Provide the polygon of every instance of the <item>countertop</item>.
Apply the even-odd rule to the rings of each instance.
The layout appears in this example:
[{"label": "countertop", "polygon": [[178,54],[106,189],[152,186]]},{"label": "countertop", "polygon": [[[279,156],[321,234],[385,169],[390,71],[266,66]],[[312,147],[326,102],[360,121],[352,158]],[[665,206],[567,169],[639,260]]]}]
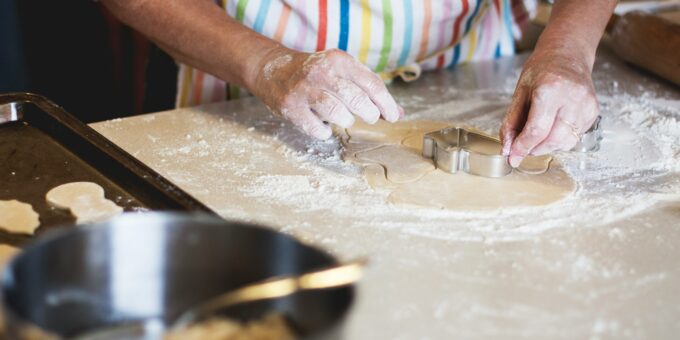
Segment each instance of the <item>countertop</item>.
[{"label": "countertop", "polygon": [[[680,195],[680,142],[673,135],[673,126],[680,121],[680,93],[677,88],[622,63],[604,49],[599,52],[594,77],[605,118],[605,138],[602,149],[594,155],[557,155],[580,186],[574,195],[556,206],[474,214],[388,205],[385,193],[373,190],[362,180],[357,167],[341,162],[338,140],[322,143],[306,139],[290,125],[268,114],[266,108],[254,98],[95,123],[91,126],[226,218],[259,223],[319,246],[344,259],[367,255],[371,261],[367,276],[360,285],[358,299],[344,327],[345,339],[451,339],[524,338],[528,339],[589,338],[677,339],[680,332]],[[461,66],[454,70],[425,74],[418,82],[391,84],[391,91],[408,112],[407,119],[427,119],[443,113],[452,120],[475,124],[490,131],[497,128],[526,54],[492,62]]]}]

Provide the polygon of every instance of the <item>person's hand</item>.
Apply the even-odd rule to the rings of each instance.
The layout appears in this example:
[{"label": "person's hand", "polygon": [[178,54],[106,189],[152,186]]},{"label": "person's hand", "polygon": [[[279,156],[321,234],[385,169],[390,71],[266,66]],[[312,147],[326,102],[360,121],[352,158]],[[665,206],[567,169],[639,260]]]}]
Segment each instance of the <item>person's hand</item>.
[{"label": "person's hand", "polygon": [[591,66],[581,58],[550,51],[535,51],[527,62],[521,75],[500,132],[503,155],[509,156],[509,164],[516,168],[527,155],[543,155],[559,150],[569,150],[573,148],[582,134],[590,128],[600,112],[591,77]]},{"label": "person's hand", "polygon": [[309,135],[319,139],[328,139],[332,134],[331,123],[343,127],[350,127],[355,121],[356,115],[371,125],[382,118],[390,122],[397,121],[403,114],[403,109],[399,107],[389,93],[380,77],[349,55],[339,50],[330,50],[312,54],[297,52],[282,47],[274,50],[264,57],[258,68],[254,86],[251,90],[275,113],[283,116]]}]

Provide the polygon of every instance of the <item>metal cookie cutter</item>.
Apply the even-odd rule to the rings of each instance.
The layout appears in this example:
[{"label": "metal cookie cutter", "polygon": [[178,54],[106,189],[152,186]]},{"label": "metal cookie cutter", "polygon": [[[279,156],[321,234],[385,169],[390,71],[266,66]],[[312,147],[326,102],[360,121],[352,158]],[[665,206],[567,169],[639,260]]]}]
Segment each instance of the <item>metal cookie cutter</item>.
[{"label": "metal cookie cutter", "polygon": [[[433,159],[436,167],[450,173],[455,173],[462,171],[475,175],[486,177],[502,177],[511,173],[512,169],[508,162],[508,157],[501,155],[501,147],[500,140],[482,133],[473,131],[462,127],[455,126],[424,135],[422,156]],[[601,127],[601,117],[598,117],[593,125],[580,139],[572,151],[583,152],[595,151],[599,149],[599,143],[602,138]]]},{"label": "metal cookie cutter", "polygon": [[593,152],[599,150],[600,144],[601,139],[602,141],[602,128],[601,123],[602,117],[598,116],[597,118],[589,130],[588,130],[582,135],[577,143],[571,151],[582,152]]},{"label": "metal cookie cutter", "polygon": [[456,173],[461,170],[474,175],[488,177],[501,177],[510,173],[513,169],[508,163],[507,157],[501,155],[501,147],[498,139],[459,127],[451,127],[424,135],[422,155],[433,159],[436,167],[450,173]]}]

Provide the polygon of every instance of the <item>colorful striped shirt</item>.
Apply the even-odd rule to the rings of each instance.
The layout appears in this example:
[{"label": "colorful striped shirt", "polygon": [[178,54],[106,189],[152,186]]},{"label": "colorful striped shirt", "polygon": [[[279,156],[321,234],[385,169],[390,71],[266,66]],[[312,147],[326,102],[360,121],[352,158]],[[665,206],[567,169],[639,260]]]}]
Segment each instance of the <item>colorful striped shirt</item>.
[{"label": "colorful striped shirt", "polygon": [[[520,38],[522,28],[537,5],[535,1],[527,0],[221,0],[217,3],[231,16],[246,26],[295,50],[312,52],[335,48],[348,52],[388,81],[396,77],[409,81],[418,77],[421,70],[431,70],[447,68],[466,62],[491,59],[514,54],[514,40]],[[218,78],[186,65],[180,65],[177,102],[179,107],[237,98],[244,95],[244,90],[226,83]]]}]

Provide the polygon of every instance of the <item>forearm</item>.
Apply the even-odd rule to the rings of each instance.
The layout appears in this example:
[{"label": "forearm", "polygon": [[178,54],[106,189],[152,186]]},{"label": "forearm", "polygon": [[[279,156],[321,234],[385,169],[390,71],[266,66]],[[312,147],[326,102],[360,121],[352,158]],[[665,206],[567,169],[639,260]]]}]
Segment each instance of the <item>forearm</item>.
[{"label": "forearm", "polygon": [[557,0],[553,7],[551,16],[547,26],[536,45],[535,51],[543,52],[558,53],[577,57],[583,61],[588,68],[592,69],[597,47],[606,27],[608,21],[616,5],[617,0]]},{"label": "forearm", "polygon": [[256,72],[269,52],[281,45],[247,28],[229,16],[210,0],[105,0],[103,2],[111,12],[124,22],[147,36],[177,60],[217,76],[228,82],[251,88],[255,82]]}]

